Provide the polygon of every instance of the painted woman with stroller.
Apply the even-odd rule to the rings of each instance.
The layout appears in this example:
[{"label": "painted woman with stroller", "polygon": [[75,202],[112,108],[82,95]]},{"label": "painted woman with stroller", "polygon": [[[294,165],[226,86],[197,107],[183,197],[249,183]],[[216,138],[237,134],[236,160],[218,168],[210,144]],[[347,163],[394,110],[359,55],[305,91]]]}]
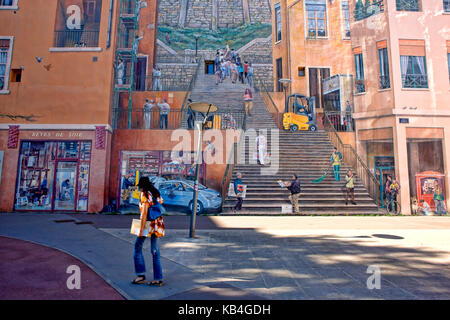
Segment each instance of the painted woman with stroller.
[{"label": "painted woman with stroller", "polygon": [[346,179],[346,186],[345,184],[346,190],[346,194],[345,203],[347,206],[350,193],[351,195],[351,203],[354,205],[356,205],[356,203],[354,199],[354,189],[355,177],[351,169],[350,168],[347,172]]},{"label": "painted woman with stroller", "polygon": [[445,207],[444,196],[443,191],[439,183],[439,181],[435,180],[434,190],[433,195],[433,199],[436,205],[436,214],[447,214],[446,208]]}]

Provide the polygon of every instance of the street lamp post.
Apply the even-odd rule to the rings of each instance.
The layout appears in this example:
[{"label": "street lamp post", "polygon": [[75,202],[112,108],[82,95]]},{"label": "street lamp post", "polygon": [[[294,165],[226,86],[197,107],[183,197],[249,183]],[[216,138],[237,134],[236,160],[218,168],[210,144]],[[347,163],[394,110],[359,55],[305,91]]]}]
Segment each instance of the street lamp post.
[{"label": "street lamp post", "polygon": [[289,112],[287,105],[287,88],[288,86],[291,82],[291,80],[286,78],[282,78],[282,79],[277,80],[282,84],[285,98],[285,112]]},{"label": "street lamp post", "polygon": [[202,160],[202,132],[205,126],[207,118],[210,112],[214,112],[218,110],[218,107],[212,104],[205,103],[199,102],[192,102],[188,107],[192,110],[204,115],[203,121],[195,121],[195,129],[198,133],[197,148],[197,155],[195,163],[195,176],[191,215],[190,224],[190,229],[189,238],[195,238],[195,232],[197,209],[198,199],[199,181],[199,167]]},{"label": "street lamp post", "polygon": [[197,59],[198,53],[198,41],[199,37],[197,34],[195,37],[196,44],[195,45],[195,56]]}]

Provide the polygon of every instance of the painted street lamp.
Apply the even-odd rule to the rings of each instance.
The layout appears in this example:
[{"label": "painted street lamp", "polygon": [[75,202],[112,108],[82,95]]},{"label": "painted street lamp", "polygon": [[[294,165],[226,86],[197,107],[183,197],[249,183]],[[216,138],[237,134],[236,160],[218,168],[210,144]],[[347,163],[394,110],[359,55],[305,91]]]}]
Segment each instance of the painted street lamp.
[{"label": "painted street lamp", "polygon": [[286,108],[285,112],[289,112],[289,110],[287,108],[287,90],[288,86],[291,82],[291,80],[286,78],[283,78],[278,80],[282,85],[283,87],[285,99],[285,108]]}]

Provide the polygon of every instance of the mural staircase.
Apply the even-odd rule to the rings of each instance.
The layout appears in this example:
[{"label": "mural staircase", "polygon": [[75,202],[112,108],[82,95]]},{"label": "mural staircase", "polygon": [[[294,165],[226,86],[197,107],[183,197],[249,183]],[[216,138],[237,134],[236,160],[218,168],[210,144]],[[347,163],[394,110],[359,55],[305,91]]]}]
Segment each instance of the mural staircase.
[{"label": "mural staircase", "polygon": [[[243,102],[244,90],[249,87],[237,81],[234,85],[229,78],[226,78],[223,83],[215,84],[215,76],[199,72],[195,81],[190,97],[193,102],[206,102],[214,104],[219,107],[219,112],[228,112],[235,113],[244,111]],[[187,121],[187,116],[183,114],[182,128],[188,128]],[[201,115],[197,114],[197,120],[202,120]]]},{"label": "mural staircase", "polygon": [[[279,171],[271,175],[261,175],[261,166],[257,164],[249,164],[248,160],[234,166],[231,182],[235,179],[238,171],[243,174],[242,182],[247,186],[247,195],[243,202],[243,206],[239,214],[244,215],[280,215],[282,206],[290,203],[288,199],[289,191],[285,188],[280,187],[276,180],[290,181],[293,173],[297,174],[301,182],[302,190],[299,202],[301,215],[355,215],[380,214],[378,208],[359,179],[355,182],[355,199],[357,205],[345,204],[345,175],[349,167],[344,164],[341,168],[341,181],[336,182],[331,171],[321,183],[312,183],[312,180],[319,178],[330,163],[330,157],[334,148],[325,131],[309,132],[299,132],[295,133],[279,131],[279,150],[271,150],[272,144],[270,130],[266,137],[267,143],[267,150],[273,159],[275,155],[279,155]],[[254,101],[254,116],[249,118],[247,122],[247,129],[277,129],[259,93],[256,93]],[[230,215],[236,202],[234,197],[227,197],[224,201],[222,215]],[[241,160],[252,158],[247,143],[241,153]]]}]

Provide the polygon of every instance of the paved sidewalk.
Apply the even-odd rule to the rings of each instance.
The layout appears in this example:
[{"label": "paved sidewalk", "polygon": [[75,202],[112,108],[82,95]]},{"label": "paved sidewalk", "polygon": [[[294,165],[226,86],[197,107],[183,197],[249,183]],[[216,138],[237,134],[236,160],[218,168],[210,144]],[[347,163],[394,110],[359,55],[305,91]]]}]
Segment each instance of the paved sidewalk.
[{"label": "paved sidewalk", "polygon": [[[134,286],[129,283],[133,276],[132,251],[134,238],[126,227],[97,229],[92,225],[65,223],[55,223],[53,220],[73,217],[62,215],[13,214],[0,214],[0,234],[38,242],[69,252],[91,267],[110,284],[129,299],[450,299],[450,217],[209,217],[210,223],[214,228],[197,230],[198,239],[188,239],[188,230],[170,228],[170,218],[166,237],[162,239],[161,255],[166,285],[160,288],[145,286]],[[368,290],[367,283],[369,266],[377,266],[381,272],[381,289]],[[146,263],[151,266],[150,253],[146,242]]]},{"label": "paved sidewalk", "polygon": [[[0,237],[0,279],[0,300],[24,299],[29,300],[122,300],[125,299],[93,271],[80,261],[69,255],[55,249],[20,240]],[[69,266],[76,266],[80,268],[80,272],[83,276],[80,280],[80,286],[83,290],[69,289],[67,285],[68,278],[73,274],[73,270],[70,274],[66,272]]]}]

